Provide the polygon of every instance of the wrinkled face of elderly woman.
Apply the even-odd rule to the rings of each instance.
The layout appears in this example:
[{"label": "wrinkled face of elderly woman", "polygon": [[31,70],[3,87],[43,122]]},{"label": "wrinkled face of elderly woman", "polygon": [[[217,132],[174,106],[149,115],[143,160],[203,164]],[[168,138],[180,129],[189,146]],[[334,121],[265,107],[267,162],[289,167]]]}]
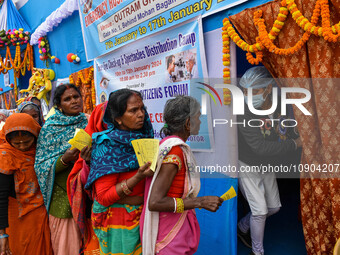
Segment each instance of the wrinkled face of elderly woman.
[{"label": "wrinkled face of elderly woman", "polygon": [[26,107],[27,108],[24,108],[21,112],[21,113],[25,113],[33,117],[34,121],[35,120],[38,124],[40,120],[40,115],[39,115],[40,113],[36,110],[35,109]]},{"label": "wrinkled face of elderly woman", "polygon": [[60,104],[60,106],[59,106],[64,114],[68,116],[75,116],[79,114],[83,109],[83,102],[80,94],[73,88],[70,88],[66,89],[61,97]]},{"label": "wrinkled face of elderly woman", "polygon": [[119,124],[119,128],[122,130],[127,130],[129,131],[138,130],[142,128],[144,124],[145,112],[144,108],[144,104],[142,100],[138,95],[134,94],[129,97],[129,98],[127,102],[127,107],[125,113],[120,117],[118,117],[114,120]]},{"label": "wrinkled face of elderly woman", "polygon": [[201,119],[200,121],[201,113],[202,112],[198,112],[198,113],[191,117],[190,120],[190,135],[198,135],[200,129]]}]

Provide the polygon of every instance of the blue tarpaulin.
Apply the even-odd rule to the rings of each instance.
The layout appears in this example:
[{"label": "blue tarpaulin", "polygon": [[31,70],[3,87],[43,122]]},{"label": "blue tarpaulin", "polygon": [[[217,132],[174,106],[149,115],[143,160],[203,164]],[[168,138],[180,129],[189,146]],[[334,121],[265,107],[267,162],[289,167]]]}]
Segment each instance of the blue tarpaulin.
[{"label": "blue tarpaulin", "polygon": [[[197,216],[201,231],[200,242],[198,250],[195,254],[202,255],[220,254],[231,255],[236,255],[237,253],[236,227],[237,221],[237,197],[236,197],[224,202],[217,212],[213,213],[203,209],[201,210],[196,209]],[[213,195],[220,196],[224,194],[232,185],[237,193],[238,187],[238,180],[234,178],[229,178],[221,174],[220,178],[201,178],[201,189],[198,196],[209,196]]]},{"label": "blue tarpaulin", "polygon": [[5,0],[5,1],[2,7],[2,8],[6,8],[5,4],[6,1],[7,3],[7,30],[12,29],[10,30],[22,28],[26,31],[31,32],[31,30],[29,26],[17,10],[12,1],[13,0]]}]

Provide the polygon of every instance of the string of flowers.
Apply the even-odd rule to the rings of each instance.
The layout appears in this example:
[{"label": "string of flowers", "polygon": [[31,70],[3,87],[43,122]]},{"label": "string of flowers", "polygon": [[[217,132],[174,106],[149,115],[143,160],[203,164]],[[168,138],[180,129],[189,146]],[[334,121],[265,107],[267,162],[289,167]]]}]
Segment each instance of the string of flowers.
[{"label": "string of flowers", "polygon": [[96,90],[95,89],[94,78],[91,83],[92,88],[91,86],[92,94],[92,103],[94,107],[96,104]]},{"label": "string of flowers", "polygon": [[49,60],[51,59],[50,48],[49,43],[46,37],[40,37],[38,40],[38,45],[40,56],[39,55],[40,60],[45,61],[46,68],[47,67],[49,66],[48,61]]},{"label": "string of flowers", "polygon": [[[94,76],[94,68],[92,67],[90,68],[85,70],[85,78],[82,70],[76,73],[69,76],[70,83],[75,84],[79,88],[82,84],[84,87],[84,92],[85,90],[84,97],[85,107],[85,111],[91,112],[93,109],[95,105],[96,99],[95,101],[96,93],[95,95]],[[74,77],[75,78],[77,79],[75,81]]]},{"label": "string of flowers", "polygon": [[7,110],[9,110],[11,105],[11,101],[10,99],[8,104],[6,93],[4,93],[2,95],[4,103],[5,101],[5,106]]},{"label": "string of flowers", "polygon": [[[224,25],[222,28],[222,34],[223,48],[222,50],[223,56],[222,60],[225,67],[223,70],[223,81],[226,85],[231,83],[230,70],[228,67],[230,66],[230,38],[228,34],[227,29]],[[223,102],[226,106],[231,104],[231,93],[229,89],[223,88]],[[223,23],[227,22],[224,18]]]},{"label": "string of flowers", "polygon": [[8,72],[8,70],[14,69],[16,71],[22,70],[24,68],[28,70],[33,70],[33,53],[32,46],[28,43],[25,52],[23,61],[21,61],[21,51],[20,46],[16,46],[16,51],[14,59],[12,57],[9,47],[7,46],[5,59],[3,60],[1,56],[0,57],[0,72],[4,74]]},{"label": "string of flowers", "polygon": [[[250,45],[243,41],[232,26],[229,20],[225,19],[223,22],[227,32],[230,37],[236,44],[240,48],[247,52],[246,56],[249,63],[253,64],[257,64],[262,61],[263,53],[264,48],[273,53],[279,55],[289,55],[294,54],[301,49],[303,45],[307,42],[312,34],[323,38],[329,42],[338,42],[340,35],[340,22],[332,26],[330,24],[330,14],[328,0],[317,0],[312,14],[311,21],[304,17],[293,0],[282,0],[281,4],[280,11],[269,33],[267,31],[264,20],[262,17],[262,12],[261,10],[254,12],[254,25],[258,28],[259,34],[256,38],[256,44]],[[294,20],[305,32],[296,44],[292,47],[285,49],[277,47],[273,42],[276,39],[284,25],[289,12],[290,12]],[[316,26],[321,14],[322,26]],[[251,54],[255,52],[256,58]]]},{"label": "string of flowers", "polygon": [[8,31],[4,30],[1,30],[0,33],[0,47],[10,46],[12,45],[14,46],[26,44],[29,42],[30,36],[30,32],[26,31],[22,28],[17,29],[9,29]]},{"label": "string of flowers", "polygon": [[[286,0],[281,3],[287,6],[291,13],[293,18],[298,25],[305,31],[307,31],[317,36],[323,36],[324,39],[330,42],[335,42],[338,40],[340,29],[340,22],[330,27],[330,18],[328,0],[317,0],[314,11],[318,13],[316,20],[311,17],[311,22],[298,10],[297,6],[293,0]],[[322,20],[322,26],[316,26],[317,21],[321,14]]]}]

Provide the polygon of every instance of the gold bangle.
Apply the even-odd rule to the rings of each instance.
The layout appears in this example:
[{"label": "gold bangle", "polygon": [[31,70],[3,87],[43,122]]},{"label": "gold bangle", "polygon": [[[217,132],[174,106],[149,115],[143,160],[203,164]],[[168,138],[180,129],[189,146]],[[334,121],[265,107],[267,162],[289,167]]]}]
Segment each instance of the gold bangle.
[{"label": "gold bangle", "polygon": [[60,157],[60,161],[64,166],[68,166],[68,164],[63,161],[62,156]]},{"label": "gold bangle", "polygon": [[126,179],[122,181],[121,184],[122,191],[123,191],[125,195],[128,195],[132,193],[132,191],[128,188],[127,184],[127,180]]},{"label": "gold bangle", "polygon": [[184,204],[183,199],[179,198],[176,198],[177,205],[176,212],[177,213],[183,213],[184,211]]}]

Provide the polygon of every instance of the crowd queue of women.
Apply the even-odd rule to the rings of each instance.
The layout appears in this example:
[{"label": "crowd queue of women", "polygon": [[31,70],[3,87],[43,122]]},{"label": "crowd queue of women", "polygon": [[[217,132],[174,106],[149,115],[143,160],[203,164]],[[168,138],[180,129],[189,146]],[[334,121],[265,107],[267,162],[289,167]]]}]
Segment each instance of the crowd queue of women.
[{"label": "crowd queue of women", "polygon": [[[155,172],[150,169],[151,161],[140,167],[131,144],[133,139],[153,138],[153,129],[140,93],[132,90],[122,89],[111,93],[108,102],[98,105],[89,118],[82,112],[83,106],[80,92],[74,85],[66,84],[56,88],[54,97],[55,113],[44,123],[38,106],[33,102],[26,102],[21,108],[20,113],[15,113],[8,117],[0,134],[0,255],[41,254],[67,255],[88,254],[192,254],[197,250],[200,232],[194,209],[201,208],[215,212],[224,201],[216,196],[197,197],[200,187],[200,179],[194,171],[195,159],[189,147],[185,142],[190,135],[198,134],[200,127],[200,105],[194,98],[187,96],[179,96],[167,101],[164,110],[164,126],[161,132],[164,138],[160,143],[159,155]],[[74,136],[76,128],[83,129],[92,136],[92,147],[85,146],[83,150],[72,149],[68,141]]]}]

